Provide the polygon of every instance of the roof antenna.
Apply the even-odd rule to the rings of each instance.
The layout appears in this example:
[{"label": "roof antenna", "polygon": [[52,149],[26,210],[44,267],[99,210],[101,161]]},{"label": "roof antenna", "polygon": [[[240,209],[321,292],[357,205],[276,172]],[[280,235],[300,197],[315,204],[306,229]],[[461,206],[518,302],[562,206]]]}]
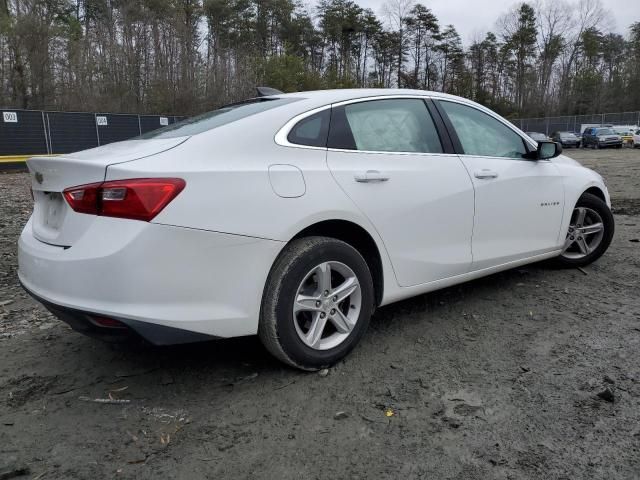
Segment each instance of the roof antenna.
[{"label": "roof antenna", "polygon": [[285,93],[281,91],[273,88],[267,87],[262,86],[262,87],[258,86],[260,87],[256,87],[258,97],[262,97],[274,95],[282,94]]}]

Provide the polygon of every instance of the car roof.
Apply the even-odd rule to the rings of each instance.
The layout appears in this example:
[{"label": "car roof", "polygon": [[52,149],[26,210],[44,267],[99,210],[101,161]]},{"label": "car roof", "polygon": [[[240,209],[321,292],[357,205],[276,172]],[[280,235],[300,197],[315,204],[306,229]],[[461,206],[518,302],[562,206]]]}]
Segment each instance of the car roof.
[{"label": "car roof", "polygon": [[454,100],[486,109],[485,107],[465,98],[439,92],[413,89],[400,89],[370,88],[368,89],[336,89],[307,91],[281,94],[265,97],[266,98],[294,98],[299,100],[288,105],[292,109],[304,111],[344,101],[362,99],[369,97],[392,96],[420,96]]}]

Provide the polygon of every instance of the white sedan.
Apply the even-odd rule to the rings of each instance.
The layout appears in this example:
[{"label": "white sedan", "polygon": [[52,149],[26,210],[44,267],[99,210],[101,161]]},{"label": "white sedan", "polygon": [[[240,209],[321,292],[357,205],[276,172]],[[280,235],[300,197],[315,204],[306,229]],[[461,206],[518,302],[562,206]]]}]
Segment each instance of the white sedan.
[{"label": "white sedan", "polygon": [[361,89],[272,94],[222,108],[127,141],[54,158],[31,158],[27,163],[32,179],[35,209],[19,240],[19,277],[25,289],[74,329],[106,339],[139,336],[156,345],[258,334],[269,351],[288,364],[308,371],[328,366],[345,356],[362,338],[375,307],[547,258],[567,266],[583,266],[602,256],[615,233],[609,195],[600,175],[561,155],[561,146],[551,142],[536,143],[496,113],[463,98],[426,91]]}]

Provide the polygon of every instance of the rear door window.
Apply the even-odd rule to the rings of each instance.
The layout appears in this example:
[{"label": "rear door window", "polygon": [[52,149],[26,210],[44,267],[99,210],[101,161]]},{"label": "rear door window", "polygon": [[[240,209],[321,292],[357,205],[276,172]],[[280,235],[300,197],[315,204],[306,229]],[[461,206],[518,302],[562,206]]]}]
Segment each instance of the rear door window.
[{"label": "rear door window", "polygon": [[328,146],[334,148],[374,152],[423,153],[443,153],[443,148],[436,127],[423,100],[419,99],[385,99],[366,101],[333,107]]}]

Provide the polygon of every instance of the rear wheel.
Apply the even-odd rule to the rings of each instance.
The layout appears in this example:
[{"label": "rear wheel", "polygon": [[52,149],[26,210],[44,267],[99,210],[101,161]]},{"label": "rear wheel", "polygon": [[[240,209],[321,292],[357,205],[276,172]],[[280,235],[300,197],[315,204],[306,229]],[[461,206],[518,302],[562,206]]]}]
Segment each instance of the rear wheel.
[{"label": "rear wheel", "polygon": [[367,264],[358,251],[348,244],[336,239],[324,237],[307,237],[292,241],[283,251],[276,261],[269,276],[264,294],[258,334],[265,347],[280,360],[292,366],[305,370],[316,370],[333,364],[349,353],[365,333],[374,308],[374,292],[372,278]]},{"label": "rear wheel", "polygon": [[594,195],[586,193],[578,200],[572,214],[563,250],[560,256],[556,258],[556,263],[563,266],[572,267],[585,266],[600,258],[608,248],[612,240],[615,228],[614,219],[610,209],[604,201]]}]

